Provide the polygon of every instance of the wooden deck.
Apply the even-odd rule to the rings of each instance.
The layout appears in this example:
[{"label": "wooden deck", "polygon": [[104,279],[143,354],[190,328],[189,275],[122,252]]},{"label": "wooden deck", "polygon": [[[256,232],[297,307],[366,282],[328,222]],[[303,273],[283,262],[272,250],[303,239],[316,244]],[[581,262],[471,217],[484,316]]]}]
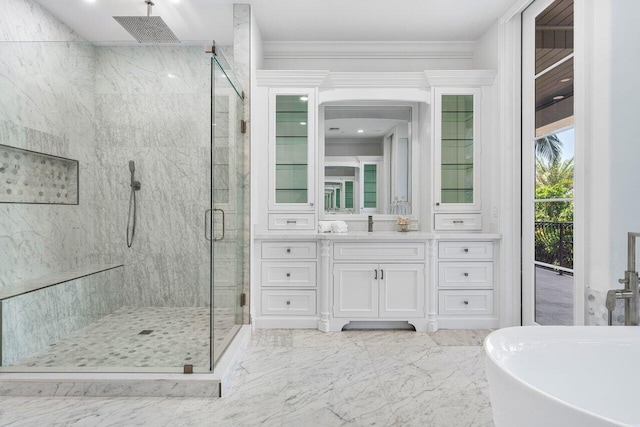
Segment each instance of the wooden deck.
[{"label": "wooden deck", "polygon": [[566,274],[560,275],[556,272],[542,268],[536,266],[535,270],[536,280],[535,288],[536,308],[536,322],[542,325],[573,325],[573,302],[574,290],[573,288],[574,280],[573,276]]}]

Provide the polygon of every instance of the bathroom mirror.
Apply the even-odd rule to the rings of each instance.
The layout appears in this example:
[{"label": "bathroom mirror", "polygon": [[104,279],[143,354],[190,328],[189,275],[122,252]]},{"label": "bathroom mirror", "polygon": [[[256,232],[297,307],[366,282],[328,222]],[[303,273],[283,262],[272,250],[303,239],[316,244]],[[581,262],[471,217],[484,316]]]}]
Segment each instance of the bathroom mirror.
[{"label": "bathroom mirror", "polygon": [[358,215],[386,214],[399,215],[411,215],[412,183],[412,105],[327,105],[324,109],[323,131],[324,135],[324,214],[329,215],[339,214]]}]

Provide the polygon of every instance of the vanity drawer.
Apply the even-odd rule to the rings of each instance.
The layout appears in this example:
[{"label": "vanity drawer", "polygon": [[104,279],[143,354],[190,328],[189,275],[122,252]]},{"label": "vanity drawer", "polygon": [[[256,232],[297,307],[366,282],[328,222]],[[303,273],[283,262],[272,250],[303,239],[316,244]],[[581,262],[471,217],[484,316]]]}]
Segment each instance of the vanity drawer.
[{"label": "vanity drawer", "polygon": [[293,241],[274,242],[262,242],[262,246],[261,251],[263,259],[274,259],[278,258],[283,259],[316,259],[317,255],[316,254],[316,242],[307,242]]},{"label": "vanity drawer", "polygon": [[440,288],[493,288],[493,262],[438,262],[438,284]]},{"label": "vanity drawer", "polygon": [[311,290],[300,290],[296,291],[288,290],[263,290],[261,294],[262,308],[262,315],[316,315],[316,292]]},{"label": "vanity drawer", "polygon": [[438,253],[439,259],[493,259],[493,242],[488,242],[475,241],[471,242],[460,242],[456,241],[442,242],[442,241],[438,243],[439,249]]},{"label": "vanity drawer", "polygon": [[482,227],[481,214],[445,214],[435,213],[434,229],[440,231],[468,231],[481,230]]},{"label": "vanity drawer", "polygon": [[295,213],[287,214],[281,213],[276,214],[268,214],[268,230],[316,230],[315,218],[314,214]]},{"label": "vanity drawer", "polygon": [[381,262],[398,261],[410,261],[417,260],[421,261],[425,259],[425,243],[374,243],[365,242],[361,243],[334,243],[334,260],[366,261],[368,262],[381,260]]},{"label": "vanity drawer", "polygon": [[261,285],[264,287],[316,287],[316,262],[284,262],[266,261],[262,263],[262,280]]},{"label": "vanity drawer", "polygon": [[439,315],[488,315],[493,314],[493,296],[494,294],[492,290],[441,290],[439,293]]}]

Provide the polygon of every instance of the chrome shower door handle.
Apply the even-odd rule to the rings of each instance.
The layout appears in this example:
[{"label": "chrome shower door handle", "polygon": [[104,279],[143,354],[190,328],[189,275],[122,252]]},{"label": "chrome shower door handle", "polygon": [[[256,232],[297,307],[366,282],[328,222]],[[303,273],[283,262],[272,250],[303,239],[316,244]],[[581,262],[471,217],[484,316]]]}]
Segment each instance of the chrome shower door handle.
[{"label": "chrome shower door handle", "polygon": [[225,213],[223,209],[216,208],[212,210],[215,212],[218,211],[222,213],[222,233],[221,237],[214,237],[214,241],[220,241],[224,239],[225,235]]},{"label": "chrome shower door handle", "polygon": [[205,239],[209,241],[211,241],[211,231],[210,231],[208,226],[211,222],[207,220],[208,215],[209,213],[210,215],[213,210],[214,209],[206,209],[204,215],[205,225],[204,229]]}]

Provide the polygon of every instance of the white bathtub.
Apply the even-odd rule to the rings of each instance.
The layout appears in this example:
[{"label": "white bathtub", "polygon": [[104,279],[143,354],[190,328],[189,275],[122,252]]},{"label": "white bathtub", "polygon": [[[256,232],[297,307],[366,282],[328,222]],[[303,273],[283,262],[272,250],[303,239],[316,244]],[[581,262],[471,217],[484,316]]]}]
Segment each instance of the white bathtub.
[{"label": "white bathtub", "polygon": [[561,426],[565,427],[616,426],[640,426],[640,327],[531,326],[500,329],[490,334],[485,340],[486,364],[495,424],[499,427],[544,427]]}]

